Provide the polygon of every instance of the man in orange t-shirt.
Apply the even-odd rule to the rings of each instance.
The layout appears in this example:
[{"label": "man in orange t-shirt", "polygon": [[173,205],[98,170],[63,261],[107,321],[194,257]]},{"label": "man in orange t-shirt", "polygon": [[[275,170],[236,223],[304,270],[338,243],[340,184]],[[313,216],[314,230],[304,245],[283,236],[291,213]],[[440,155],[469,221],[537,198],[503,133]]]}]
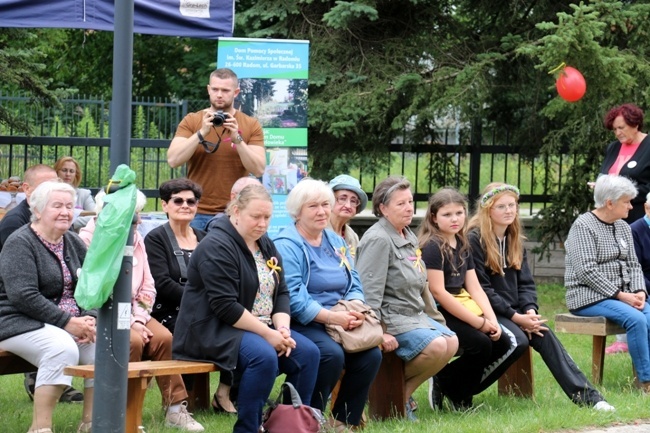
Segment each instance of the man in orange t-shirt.
[{"label": "man in orange t-shirt", "polygon": [[240,91],[237,76],[231,69],[221,68],[212,72],[207,86],[211,107],[204,110],[188,114],[179,125],[167,153],[167,161],[173,169],[187,163],[187,177],[202,186],[203,194],[198,205],[198,211],[191,225],[198,229],[204,230],[207,223],[213,216],[224,211],[229,200],[231,187],[237,179],[252,174],[257,177],[262,176],[266,163],[263,133],[260,122],[234,108],[233,103]]}]

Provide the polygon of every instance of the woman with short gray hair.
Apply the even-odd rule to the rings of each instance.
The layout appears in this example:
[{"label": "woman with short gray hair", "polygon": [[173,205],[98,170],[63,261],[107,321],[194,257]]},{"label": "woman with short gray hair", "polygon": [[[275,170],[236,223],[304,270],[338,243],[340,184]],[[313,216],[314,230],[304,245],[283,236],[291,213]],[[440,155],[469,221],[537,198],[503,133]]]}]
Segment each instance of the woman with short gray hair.
[{"label": "woman with short gray hair", "polygon": [[360,280],[352,258],[344,240],[328,228],[331,209],[334,203],[334,195],[331,188],[323,181],[306,178],[300,181],[288,195],[285,206],[295,223],[286,227],[279,233],[274,241],[283,261],[286,283],[289,290],[292,321],[291,327],[314,342],[320,350],[320,364],[312,367],[319,369],[310,405],[324,412],[328,399],[344,368],[345,370],[337,398],[331,403],[332,429],[337,433],[350,431],[360,425],[363,411],[371,385],[379,368],[382,356],[378,347],[352,353],[348,352],[326,332],[325,325],[339,325],[348,331],[365,325],[363,313],[355,311],[330,311],[340,299],[364,304],[365,299]]},{"label": "woman with short gray hair", "polygon": [[[0,256],[0,349],[14,353],[38,368],[33,395],[34,405],[30,433],[51,433],[53,426],[52,415],[57,402],[66,389],[71,387],[72,377],[64,374],[63,368],[68,365],[93,364],[95,359],[96,311],[83,311],[74,298],[78,275],[86,256],[86,247],[77,234],[70,230],[73,221],[76,193],[70,185],[54,181],[47,181],[40,184],[30,195],[31,223],[24,225],[9,236]],[[91,431],[93,393],[94,383],[92,379],[85,379],[82,417],[78,432],[86,433]]]},{"label": "woman with short gray hair", "polygon": [[596,209],[605,207],[608,200],[615,202],[619,201],[624,197],[634,197],[637,193],[637,189],[633,181],[625,177],[616,175],[601,175],[596,184],[599,188],[594,188],[594,200]]},{"label": "woman with short gray hair", "polygon": [[571,228],[565,243],[566,257],[565,281],[567,306],[573,314],[586,317],[603,316],[626,329],[629,350],[642,390],[650,394],[650,306],[646,303],[647,295],[643,273],[635,253],[631,228],[624,220],[632,208],[631,201],[638,193],[632,181],[624,177],[615,175],[604,175],[598,178],[594,188],[595,209],[578,217]]},{"label": "woman with short gray hair", "polygon": [[319,202],[328,203],[330,208],[334,205],[334,193],[325,182],[315,179],[305,178],[298,183],[287,197],[285,205],[288,213],[293,220],[298,222],[301,211],[304,205],[310,202],[314,203]]},{"label": "woman with short gray hair", "polygon": [[66,183],[56,180],[43,183],[41,188],[39,188],[38,192],[35,190],[30,197],[29,201],[31,216],[31,222],[38,221],[40,215],[47,205],[53,193],[58,192],[69,193],[73,200],[76,200],[76,192],[73,187]]}]

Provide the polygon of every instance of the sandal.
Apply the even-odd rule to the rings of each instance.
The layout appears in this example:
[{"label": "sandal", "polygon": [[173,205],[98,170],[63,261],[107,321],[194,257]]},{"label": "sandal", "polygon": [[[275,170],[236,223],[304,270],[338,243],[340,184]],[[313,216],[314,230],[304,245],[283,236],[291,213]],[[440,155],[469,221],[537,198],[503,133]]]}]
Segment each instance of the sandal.
[{"label": "sandal", "polygon": [[27,433],[53,433],[51,429],[52,428],[40,428],[38,429],[33,430],[29,429]]},{"label": "sandal", "polygon": [[84,397],[83,393],[77,390],[70,386],[65,388],[65,389],[58,402],[67,403],[83,403]]}]

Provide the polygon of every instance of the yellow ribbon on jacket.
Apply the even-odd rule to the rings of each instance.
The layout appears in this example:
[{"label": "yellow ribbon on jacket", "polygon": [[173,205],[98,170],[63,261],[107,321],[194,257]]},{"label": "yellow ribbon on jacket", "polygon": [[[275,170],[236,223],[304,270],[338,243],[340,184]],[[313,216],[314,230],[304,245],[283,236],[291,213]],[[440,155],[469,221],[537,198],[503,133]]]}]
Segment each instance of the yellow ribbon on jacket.
[{"label": "yellow ribbon on jacket", "polygon": [[339,267],[345,266],[349,272],[350,270],[351,272],[351,266],[348,260],[346,253],[346,247],[343,246],[338,249],[340,250],[336,250],[336,254],[338,255],[341,260]]},{"label": "yellow ribbon on jacket", "polygon": [[422,256],[422,252],[420,248],[416,249],[416,256],[412,256],[407,258],[412,261],[413,261],[413,267],[417,269],[422,273],[424,273],[424,266],[423,262],[421,258]]},{"label": "yellow ribbon on jacket", "polygon": [[278,265],[278,261],[276,257],[271,257],[266,263],[268,267],[269,267],[271,271],[270,272],[272,275],[275,271],[276,276],[279,278],[279,271],[281,271],[281,267]]}]

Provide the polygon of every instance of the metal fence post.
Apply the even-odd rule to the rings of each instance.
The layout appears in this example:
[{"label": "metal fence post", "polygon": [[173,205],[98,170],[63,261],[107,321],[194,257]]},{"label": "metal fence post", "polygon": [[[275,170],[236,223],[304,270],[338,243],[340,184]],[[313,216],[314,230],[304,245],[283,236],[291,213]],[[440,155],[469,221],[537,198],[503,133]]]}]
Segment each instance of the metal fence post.
[{"label": "metal fence post", "polygon": [[468,196],[470,203],[470,208],[474,206],[476,198],[478,198],[480,186],[481,151],[482,139],[482,122],[480,118],[475,118],[472,122],[470,136],[470,156],[469,179],[469,189]]}]

